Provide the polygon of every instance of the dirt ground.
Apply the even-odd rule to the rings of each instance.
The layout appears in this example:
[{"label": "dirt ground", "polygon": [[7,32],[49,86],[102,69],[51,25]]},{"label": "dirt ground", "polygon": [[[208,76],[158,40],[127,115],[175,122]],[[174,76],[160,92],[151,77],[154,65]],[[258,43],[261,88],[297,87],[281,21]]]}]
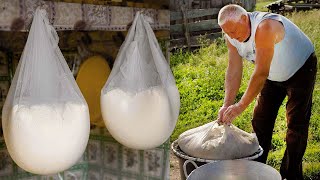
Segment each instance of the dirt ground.
[{"label": "dirt ground", "polygon": [[180,171],[178,158],[174,155],[172,151],[170,153],[170,180],[180,180]]}]

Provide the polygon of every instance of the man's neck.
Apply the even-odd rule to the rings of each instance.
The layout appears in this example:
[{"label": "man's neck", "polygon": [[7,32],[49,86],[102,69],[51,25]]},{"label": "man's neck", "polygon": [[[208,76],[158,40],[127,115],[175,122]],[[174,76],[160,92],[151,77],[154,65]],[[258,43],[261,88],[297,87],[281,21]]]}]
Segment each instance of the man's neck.
[{"label": "man's neck", "polygon": [[243,42],[246,42],[250,39],[251,35],[251,23],[249,15],[247,15],[248,19],[248,32],[246,40]]}]

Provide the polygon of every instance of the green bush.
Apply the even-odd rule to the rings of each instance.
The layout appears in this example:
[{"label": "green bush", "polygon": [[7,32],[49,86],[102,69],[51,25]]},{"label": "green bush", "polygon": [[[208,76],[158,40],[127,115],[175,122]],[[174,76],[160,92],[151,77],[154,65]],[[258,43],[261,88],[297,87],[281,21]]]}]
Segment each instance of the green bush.
[{"label": "green bush", "polygon": [[280,137],[280,135],[276,133],[274,134],[273,134],[272,138],[271,149],[275,151],[275,150],[279,150],[285,146],[284,138],[282,137]]}]

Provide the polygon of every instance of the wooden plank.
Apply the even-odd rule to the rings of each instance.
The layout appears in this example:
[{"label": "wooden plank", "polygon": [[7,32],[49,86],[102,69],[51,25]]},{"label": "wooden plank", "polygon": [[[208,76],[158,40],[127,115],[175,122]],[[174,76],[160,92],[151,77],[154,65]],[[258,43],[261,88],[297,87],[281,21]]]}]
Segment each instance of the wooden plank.
[{"label": "wooden plank", "polygon": [[[220,27],[217,22],[217,19],[212,19],[210,20],[204,20],[202,21],[189,23],[188,26],[189,32],[200,31],[209,31],[215,29],[219,29]],[[175,24],[170,26],[170,33],[183,33],[183,24]]]},{"label": "wooden plank", "polygon": [[[205,16],[213,15],[217,15],[218,14],[220,9],[218,8],[212,8],[208,9],[197,9],[187,10],[186,13],[186,18],[188,19],[193,18],[197,18]],[[180,11],[171,11],[170,14],[170,21],[173,21],[183,19],[182,12]]]},{"label": "wooden plank", "polygon": [[[200,46],[199,41],[198,43],[200,37],[204,37],[213,41],[213,40],[217,38],[222,37],[222,33],[220,32],[216,33],[213,33],[205,35],[195,36],[191,37],[190,40],[190,46],[192,47],[196,47]],[[184,47],[184,48],[187,47],[186,43],[186,39],[184,38],[180,38],[178,39],[174,39],[170,40],[170,50],[172,49]]]},{"label": "wooden plank", "polygon": [[183,29],[187,43],[188,47],[188,50],[190,50],[190,46],[191,44],[190,40],[189,27],[187,22],[186,11],[187,11],[184,5],[181,6],[181,10],[183,17]]},{"label": "wooden plank", "polygon": [[311,8],[309,9],[316,8],[320,8],[320,4],[313,4],[299,3],[288,3],[288,5],[293,6],[295,8]]}]

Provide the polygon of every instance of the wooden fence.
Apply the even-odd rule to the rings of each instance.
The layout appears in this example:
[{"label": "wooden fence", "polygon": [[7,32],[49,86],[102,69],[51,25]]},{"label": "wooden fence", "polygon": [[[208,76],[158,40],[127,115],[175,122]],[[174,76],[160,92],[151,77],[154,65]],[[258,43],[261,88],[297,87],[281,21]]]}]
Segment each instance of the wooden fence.
[{"label": "wooden fence", "polygon": [[219,11],[224,5],[232,3],[236,3],[246,7],[247,11],[253,9],[255,4],[256,0],[170,0],[170,34],[171,38],[170,45],[170,49],[180,48],[188,47],[186,48],[196,47],[200,46],[199,40],[202,37],[211,41],[221,36],[221,30],[217,22],[217,18]]},{"label": "wooden fence", "polygon": [[182,7],[182,11],[171,12],[170,22],[175,21],[179,23],[173,23],[170,27],[170,32],[171,36],[170,47],[172,48],[189,47],[187,48],[199,46],[199,42],[198,41],[201,36],[205,35],[206,38],[212,40],[216,38],[221,36],[221,30],[217,22],[217,18],[208,18],[208,16],[217,16],[219,10],[218,8],[202,9],[197,10],[195,9],[191,10],[187,10]]}]

